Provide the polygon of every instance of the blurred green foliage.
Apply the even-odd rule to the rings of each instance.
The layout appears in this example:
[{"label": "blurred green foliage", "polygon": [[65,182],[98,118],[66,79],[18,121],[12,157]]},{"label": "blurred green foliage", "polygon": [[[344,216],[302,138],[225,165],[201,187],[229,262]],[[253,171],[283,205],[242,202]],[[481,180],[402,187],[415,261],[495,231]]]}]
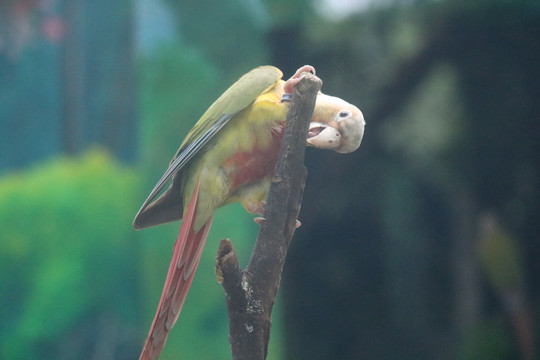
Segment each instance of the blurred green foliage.
[{"label": "blurred green foliage", "polygon": [[459,357],[460,360],[476,360],[480,359],[499,360],[506,360],[519,359],[520,356],[513,347],[511,339],[512,335],[505,323],[505,320],[501,317],[494,317],[478,324],[472,327],[466,337],[462,347],[461,353]]},{"label": "blurred green foliage", "polygon": [[[84,346],[100,337],[98,331],[107,332],[107,325],[98,325],[101,316],[109,317],[106,323],[133,334],[133,327],[137,320],[139,303],[138,296],[139,254],[130,225],[132,209],[136,207],[136,200],[133,196],[139,184],[139,178],[133,170],[118,165],[102,150],[94,150],[79,158],[58,158],[25,171],[15,172],[0,179],[0,220],[3,238],[0,243],[1,331],[0,357],[7,359],[70,358],[78,358],[75,343]],[[95,336],[88,338],[83,334],[90,329],[96,330]]]}]

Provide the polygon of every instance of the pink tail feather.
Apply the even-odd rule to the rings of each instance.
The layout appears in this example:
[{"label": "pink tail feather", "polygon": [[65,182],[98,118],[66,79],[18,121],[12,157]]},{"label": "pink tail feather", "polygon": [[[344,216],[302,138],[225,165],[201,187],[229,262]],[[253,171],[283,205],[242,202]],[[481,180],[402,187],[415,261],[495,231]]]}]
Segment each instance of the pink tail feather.
[{"label": "pink tail feather", "polygon": [[154,320],[151,327],[142,352],[140,356],[140,360],[154,360],[158,358],[165,344],[168,335],[177,320],[183,305],[200,259],[211,224],[212,218],[196,233],[192,230],[192,226],[195,220],[195,214],[199,185],[197,186],[185,214],[180,229],[178,237],[174,245],[173,254],[167,275],[164,287]]}]

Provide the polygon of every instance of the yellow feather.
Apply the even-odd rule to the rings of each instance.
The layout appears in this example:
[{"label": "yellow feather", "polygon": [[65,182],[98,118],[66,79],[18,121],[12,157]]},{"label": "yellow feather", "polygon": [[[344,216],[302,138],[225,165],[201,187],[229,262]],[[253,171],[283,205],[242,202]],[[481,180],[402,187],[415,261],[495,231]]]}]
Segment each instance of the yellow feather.
[{"label": "yellow feather", "polygon": [[240,201],[244,204],[251,201],[262,201],[265,197],[268,189],[269,179],[262,179],[260,184],[256,184],[244,193],[231,195],[230,181],[221,166],[230,157],[239,151],[246,152],[252,151],[256,144],[259,149],[267,148],[272,144],[272,129],[285,120],[289,104],[281,103],[284,82],[281,79],[255,99],[253,103],[235,115],[216,137],[209,143],[204,152],[185,170],[184,177],[187,183],[183,184],[184,194],[184,204],[189,204],[189,200],[198,180],[200,184],[196,221],[194,227],[196,232],[205,224],[216,209],[230,202]]}]

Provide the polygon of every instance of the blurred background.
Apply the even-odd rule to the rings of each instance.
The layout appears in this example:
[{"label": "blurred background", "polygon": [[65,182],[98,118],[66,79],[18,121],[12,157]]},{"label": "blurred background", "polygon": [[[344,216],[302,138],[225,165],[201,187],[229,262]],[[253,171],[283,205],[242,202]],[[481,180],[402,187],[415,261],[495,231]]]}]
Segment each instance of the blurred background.
[{"label": "blurred background", "polygon": [[[299,229],[291,246],[273,322],[269,359],[526,359],[539,359],[540,329],[540,4],[536,1],[438,0],[195,0],[0,0],[0,359],[136,359],[155,313],[179,223],[133,232],[132,218],[188,131],[211,102],[242,74],[263,63],[279,66],[287,78],[301,65],[312,64],[324,82],[323,91],[346,99],[362,108],[368,125],[361,149],[350,156],[308,149],[306,162],[309,171]],[[183,312],[165,347],[162,359],[229,359],[228,328],[222,288],[214,281],[213,264],[219,238],[231,237],[246,264],[258,229],[251,217],[235,204],[218,211],[199,269]]]}]

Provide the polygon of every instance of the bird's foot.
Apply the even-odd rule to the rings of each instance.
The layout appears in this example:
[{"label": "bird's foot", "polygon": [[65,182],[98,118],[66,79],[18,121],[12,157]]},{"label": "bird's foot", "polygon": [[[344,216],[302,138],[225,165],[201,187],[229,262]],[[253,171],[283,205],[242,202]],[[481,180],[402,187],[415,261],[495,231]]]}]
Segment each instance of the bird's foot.
[{"label": "bird's foot", "polygon": [[264,216],[265,211],[266,201],[247,201],[245,208],[249,213],[256,214],[263,216]]},{"label": "bird's foot", "polygon": [[313,66],[309,65],[304,65],[296,71],[294,75],[290,78],[288,79],[284,85],[284,92],[287,94],[292,94],[294,88],[302,79],[307,73],[312,73],[314,76],[316,73],[315,69]]},{"label": "bird's foot", "polygon": [[[267,203],[263,200],[264,201],[248,201],[245,205],[245,209],[249,212],[251,213],[261,215],[259,216],[254,218],[254,222],[260,225],[266,220],[264,216],[265,212],[265,208]],[[295,228],[299,228],[301,226],[301,222],[298,220],[296,220]]]}]

